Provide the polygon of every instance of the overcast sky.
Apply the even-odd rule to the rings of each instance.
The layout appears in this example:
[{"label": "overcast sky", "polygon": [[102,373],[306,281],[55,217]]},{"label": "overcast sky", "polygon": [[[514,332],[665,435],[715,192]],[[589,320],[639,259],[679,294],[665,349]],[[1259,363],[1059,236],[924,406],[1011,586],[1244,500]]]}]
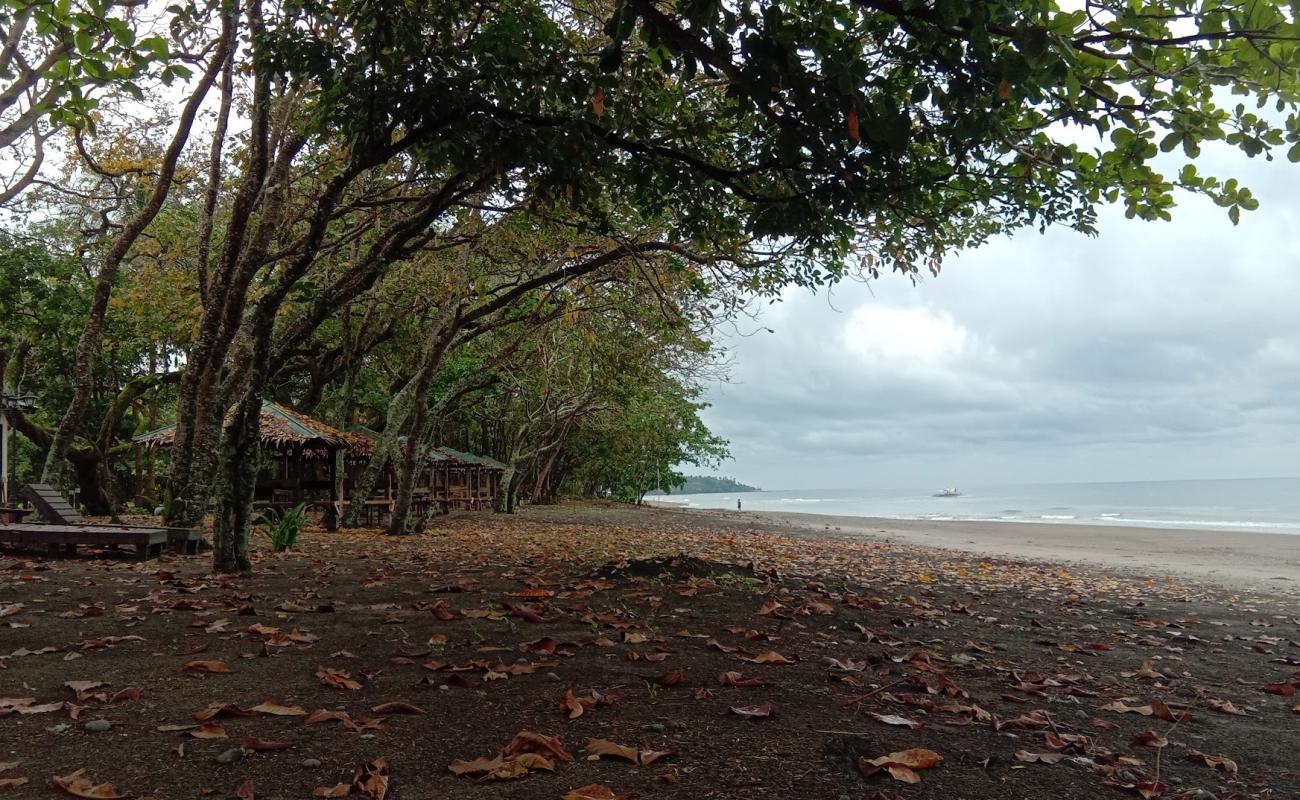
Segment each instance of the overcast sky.
[{"label": "overcast sky", "polygon": [[705,421],[730,441],[734,459],[716,471],[768,489],[914,487],[1034,482],[1288,476],[1300,474],[1300,191],[1300,165],[1217,155],[1201,161],[1201,173],[1241,178],[1262,202],[1233,228],[1224,210],[1198,198],[1183,197],[1172,224],[1129,221],[1115,208],[1105,210],[1099,239],[1062,230],[1043,235],[1030,231],[948,259],[941,275],[914,286],[904,277],[885,277],[868,285],[847,283],[819,296],[795,289],[743,331],[769,326],[775,333],[723,337],[733,359],[732,382],[710,388]]}]

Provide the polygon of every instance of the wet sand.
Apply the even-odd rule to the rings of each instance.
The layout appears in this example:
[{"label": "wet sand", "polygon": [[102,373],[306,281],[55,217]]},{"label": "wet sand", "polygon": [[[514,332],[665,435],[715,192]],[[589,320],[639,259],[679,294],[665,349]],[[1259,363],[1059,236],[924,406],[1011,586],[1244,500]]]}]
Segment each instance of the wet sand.
[{"label": "wet sand", "polygon": [[1182,530],[1078,524],[908,520],[763,511],[743,512],[696,509],[678,509],[682,514],[715,516],[733,521],[834,535],[965,551],[992,556],[1083,565],[1159,578],[1168,576],[1197,579],[1239,589],[1300,595],[1300,536],[1216,530]]}]

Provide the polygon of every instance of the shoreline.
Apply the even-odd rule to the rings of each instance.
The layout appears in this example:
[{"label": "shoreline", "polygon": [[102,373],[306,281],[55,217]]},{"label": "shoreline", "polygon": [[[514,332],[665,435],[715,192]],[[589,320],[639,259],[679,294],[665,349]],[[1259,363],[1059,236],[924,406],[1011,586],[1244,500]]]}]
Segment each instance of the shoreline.
[{"label": "shoreline", "polygon": [[1252,591],[1300,594],[1300,537],[1293,534],[1204,529],[1182,529],[1100,525],[1084,523],[938,520],[920,520],[828,515],[798,512],[740,511],[690,508],[653,503],[656,510],[706,517],[742,524],[762,524],[807,533],[962,551],[987,556],[1069,564],[1138,573],[1155,578],[1174,577],[1204,581]]}]

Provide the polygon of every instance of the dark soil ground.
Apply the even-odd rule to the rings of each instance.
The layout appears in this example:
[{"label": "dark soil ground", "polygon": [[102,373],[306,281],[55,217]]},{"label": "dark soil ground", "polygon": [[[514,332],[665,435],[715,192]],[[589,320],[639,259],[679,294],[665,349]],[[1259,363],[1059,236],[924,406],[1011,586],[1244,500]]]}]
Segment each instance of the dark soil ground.
[{"label": "dark soil ground", "polygon": [[[336,796],[377,797],[382,780],[353,780],[358,766],[386,759],[389,798],[561,798],[577,787],[598,784],[642,798],[970,798],[1300,798],[1300,611],[1283,598],[1233,596],[1221,590],[789,532],[670,511],[613,507],[529,508],[515,518],[474,514],[444,520],[422,535],[393,540],[373,532],[309,533],[294,554],[260,553],[252,576],[210,576],[206,557],[170,557],[146,564],[90,559],[50,562],[0,555],[0,763],[1,796],[66,798],[51,778],[76,772],[135,798],[308,798],[333,789]],[[448,770],[454,761],[496,756],[522,730],[557,737],[573,757],[510,780],[486,780]],[[197,730],[194,714],[217,703],[248,709],[266,701],[317,711],[346,711],[350,718],[309,724],[306,716],[219,716]],[[943,761],[913,772],[865,774],[859,762],[914,748],[934,751]],[[668,754],[643,765],[622,758],[587,759],[591,738]],[[608,700],[572,719],[562,704],[566,693]],[[769,704],[772,716],[750,718],[731,711]],[[192,661],[222,663],[229,673],[184,668]],[[375,708],[398,700],[415,705],[423,714]],[[763,685],[723,686],[727,671]],[[258,751],[249,738],[287,747]],[[97,719],[111,722],[109,730],[86,730]]]}]

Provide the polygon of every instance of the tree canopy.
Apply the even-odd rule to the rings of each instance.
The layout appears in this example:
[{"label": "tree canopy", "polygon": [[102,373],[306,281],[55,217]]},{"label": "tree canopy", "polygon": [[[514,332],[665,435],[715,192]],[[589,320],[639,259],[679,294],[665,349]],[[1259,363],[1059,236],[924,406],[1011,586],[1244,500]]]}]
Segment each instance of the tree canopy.
[{"label": "tree canopy", "polygon": [[[790,285],[816,286],[844,278],[939,271],[946,255],[1020,228],[1062,225],[1093,234],[1102,205],[1121,203],[1132,218],[1169,219],[1179,191],[1208,195],[1235,221],[1258,202],[1231,177],[1203,175],[1194,163],[1207,143],[1234,148],[1249,157],[1300,159],[1298,14],[1285,3],[1199,0],[1056,2],[941,0],[769,0],[762,2],[627,0],[296,0],[174,4],[161,11],[133,3],[0,2],[0,147],[10,149],[0,201],[8,235],[0,244],[3,279],[15,287],[0,338],[7,385],[39,389],[45,409],[17,421],[46,477],[72,476],[101,511],[133,498],[164,505],[169,523],[194,524],[215,511],[218,569],[246,569],[263,397],[380,431],[358,499],[390,469],[401,489],[393,533],[416,525],[405,510],[423,441],[473,446],[510,464],[503,507],[577,490],[635,498],[678,479],[678,464],[716,462],[726,447],[700,424],[700,386],[718,372],[710,333]],[[174,415],[179,425],[161,483],[152,459],[127,459],[131,432]]]}]

